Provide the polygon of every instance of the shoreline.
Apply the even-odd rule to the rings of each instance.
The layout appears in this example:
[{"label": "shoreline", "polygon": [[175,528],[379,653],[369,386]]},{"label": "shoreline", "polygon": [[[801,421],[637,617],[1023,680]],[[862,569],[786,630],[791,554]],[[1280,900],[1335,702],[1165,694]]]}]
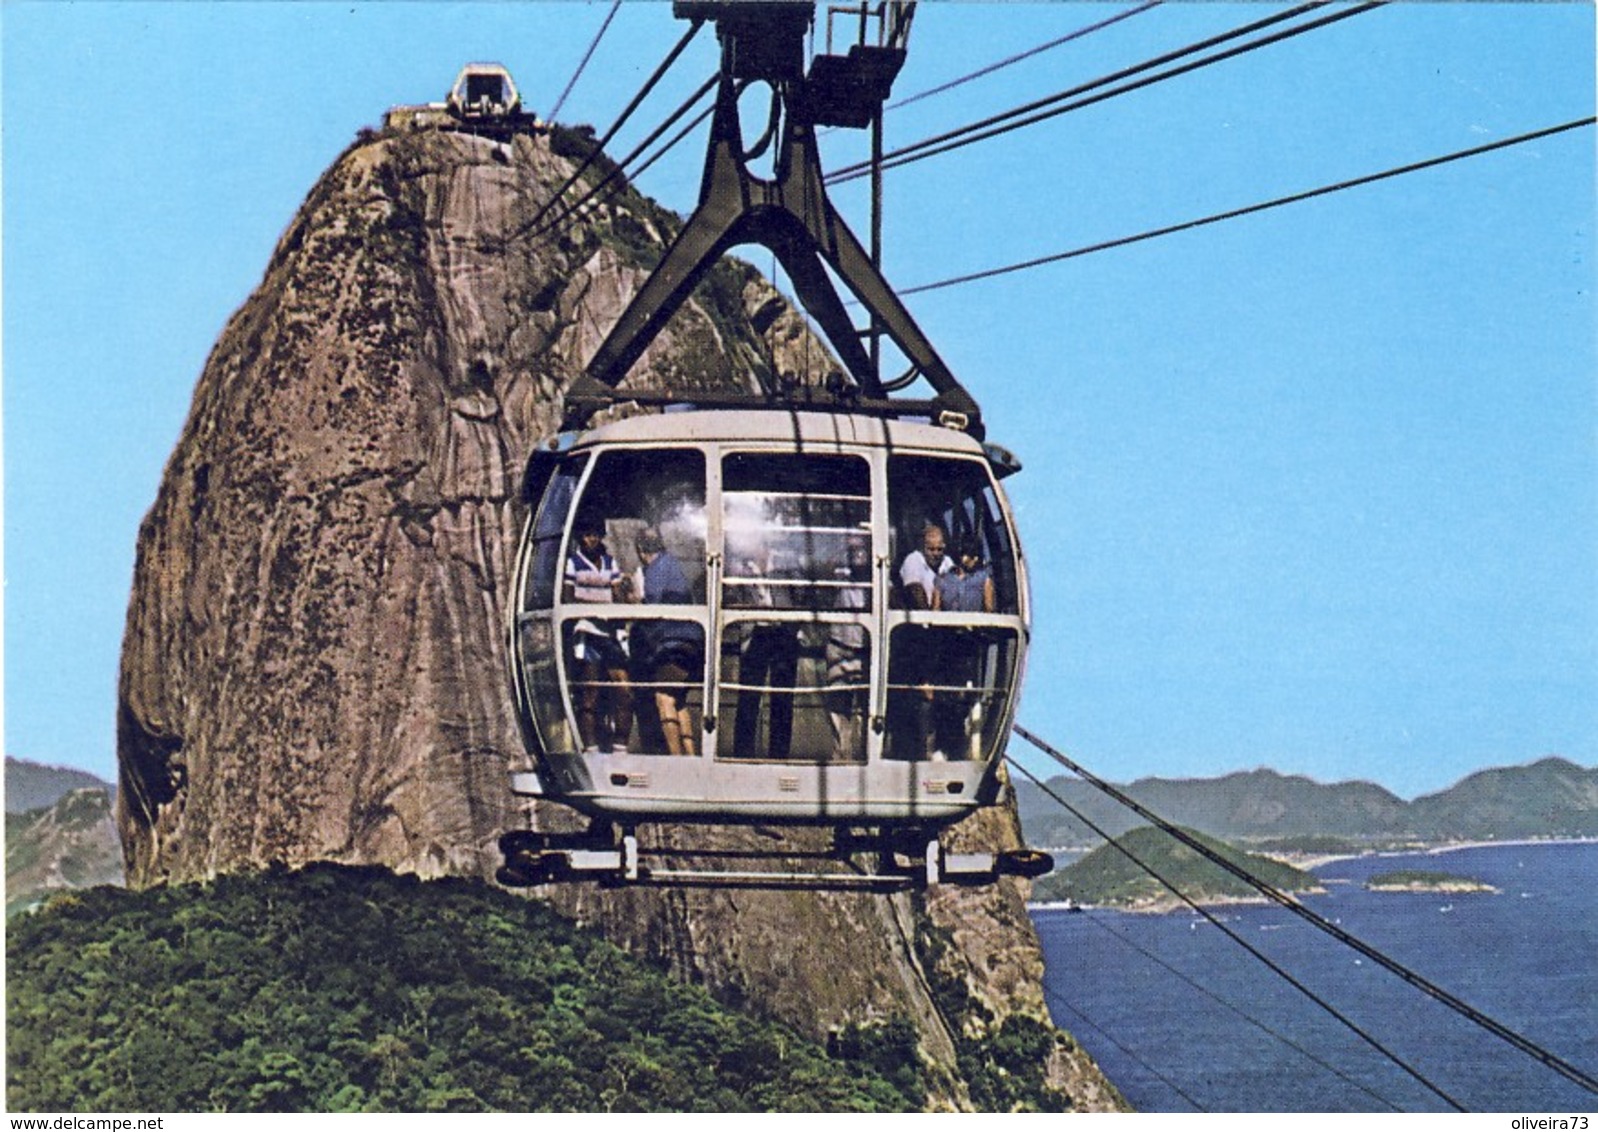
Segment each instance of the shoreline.
[{"label": "shoreline", "polygon": [[1550,837],[1501,840],[1483,840],[1451,841],[1423,844],[1412,848],[1394,849],[1373,849],[1356,852],[1328,854],[1261,854],[1309,871],[1331,863],[1369,857],[1432,856],[1472,849],[1598,844],[1598,837]]},{"label": "shoreline", "polygon": [[[1172,913],[1193,911],[1189,904],[1175,897],[1171,896],[1129,905],[1089,904],[1061,901],[1027,904],[1028,912],[1041,911],[1063,912],[1106,911],[1134,915],[1167,915]],[[1235,906],[1271,906],[1279,903],[1264,896],[1213,895],[1209,897],[1195,898],[1193,903],[1205,910]],[[1317,887],[1289,893],[1295,900],[1301,895],[1324,895],[1327,889]]]},{"label": "shoreline", "polygon": [[[1405,849],[1373,849],[1362,852],[1315,855],[1259,854],[1307,871],[1332,863],[1369,857],[1414,857],[1437,856],[1469,849],[1530,847],[1572,845],[1598,845],[1598,837],[1552,837],[1503,840],[1482,840],[1445,842]],[[1027,911],[1073,912],[1100,910],[1139,915],[1157,915],[1191,909],[1187,903],[1174,897],[1133,905],[1093,904],[1064,901],[1026,902]],[[1210,898],[1195,898],[1193,902],[1203,908],[1222,907],[1229,905],[1270,905],[1276,902],[1262,895],[1256,896],[1217,896]],[[1320,886],[1288,894],[1296,899],[1302,895],[1326,894],[1327,888]],[[1419,890],[1394,888],[1374,891],[1398,892]]]}]

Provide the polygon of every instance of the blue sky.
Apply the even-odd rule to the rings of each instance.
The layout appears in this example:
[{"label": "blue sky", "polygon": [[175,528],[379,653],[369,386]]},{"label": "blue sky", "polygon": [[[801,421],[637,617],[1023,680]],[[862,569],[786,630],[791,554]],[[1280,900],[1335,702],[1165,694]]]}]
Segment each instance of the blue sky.
[{"label": "blue sky", "polygon": [[[1373,779],[1406,796],[1442,788],[1475,768],[1557,755],[1598,764],[1598,403],[1593,294],[1594,130],[1587,128],[1318,200],[1005,277],[912,296],[910,307],[1027,471],[1010,482],[1032,566],[1037,635],[1022,719],[1102,776],[1206,775],[1266,764],[1322,780]],[[537,111],[548,111],[607,12],[607,3],[7,3],[2,7],[4,136],[5,752],[113,774],[116,670],[136,538],[212,342],[260,278],[273,244],[322,170],[390,105],[439,99],[464,61],[504,61]],[[1108,240],[1423,160],[1592,114],[1594,7],[1562,4],[1395,4],[1195,73],[886,175],[886,274],[901,288]],[[887,117],[891,148],[1153,57],[1276,10],[1262,5],[1168,3]],[[922,4],[898,98],[1129,9],[1127,4]],[[683,30],[665,3],[625,4],[560,116],[605,128]],[[713,69],[707,34],[617,143],[623,153]],[[681,212],[692,207],[702,155],[691,143],[645,175],[639,186]],[[839,131],[822,142],[829,167],[860,156],[862,139]],[[858,184],[839,190],[839,206],[865,231],[864,195]]]}]

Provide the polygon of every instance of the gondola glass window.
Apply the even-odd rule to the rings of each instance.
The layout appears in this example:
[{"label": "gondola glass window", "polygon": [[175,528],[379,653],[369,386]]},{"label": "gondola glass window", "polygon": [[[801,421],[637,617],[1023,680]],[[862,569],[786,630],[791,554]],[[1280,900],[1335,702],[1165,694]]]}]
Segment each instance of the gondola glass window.
[{"label": "gondola glass window", "polygon": [[891,632],[884,758],[911,760],[987,760],[1003,740],[1010,695],[1016,676],[1018,635],[1014,630],[989,626],[960,626],[899,624]]},{"label": "gondola glass window", "polygon": [[1020,656],[1020,587],[1014,541],[989,470],[982,462],[906,455],[890,457],[888,471],[893,607],[890,620],[884,759],[986,760],[1001,744]]},{"label": "gondola glass window", "polygon": [[560,618],[561,646],[571,715],[583,751],[694,755],[701,722],[707,611],[705,604],[706,536],[704,456],[693,448],[607,451],[597,458],[577,501],[562,570]]},{"label": "gondola glass window", "polygon": [[569,753],[575,749],[560,689],[554,638],[548,612],[554,606],[561,575],[561,549],[567,520],[577,487],[586,466],[586,457],[577,457],[562,464],[554,473],[535,518],[524,553],[523,591],[516,621],[516,644],[525,680],[518,683],[527,699],[528,714],[545,750]]},{"label": "gondola glass window", "polygon": [[993,584],[994,613],[1019,614],[1019,589],[1014,541],[1000,504],[998,492],[987,466],[983,462],[918,456],[892,456],[888,466],[889,501],[896,604],[918,608],[903,578],[903,563],[922,548],[928,529],[936,528],[942,536],[948,571],[959,565],[956,551],[968,547],[977,550],[977,567],[988,571]]},{"label": "gondola glass window", "polygon": [[725,759],[860,762],[866,758],[863,718],[871,680],[872,550],[871,465],[860,456],[783,453],[727,454],[722,463],[722,519],[725,552],[720,595],[725,619],[718,676],[721,703],[718,756]]}]

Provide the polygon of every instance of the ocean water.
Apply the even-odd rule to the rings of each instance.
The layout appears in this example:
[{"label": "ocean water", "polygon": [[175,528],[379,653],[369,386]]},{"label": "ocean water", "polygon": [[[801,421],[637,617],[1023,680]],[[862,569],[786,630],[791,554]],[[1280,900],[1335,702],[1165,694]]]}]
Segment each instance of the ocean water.
[{"label": "ocean water", "polygon": [[[1073,1033],[1138,1110],[1160,1112],[1319,1112],[1452,1111],[1452,1105],[1418,1077],[1468,1111],[1537,1114],[1598,1111],[1598,1097],[1278,906],[1235,905],[1212,909],[1217,918],[1409,1067],[1398,1066],[1197,914],[1138,915],[1104,910],[1033,910],[1045,954],[1045,991],[1056,1022]],[[1329,891],[1304,902],[1346,931],[1594,1078],[1598,1076],[1598,843],[1539,843],[1340,860],[1313,870]],[[1492,894],[1374,893],[1361,887],[1367,877],[1404,867],[1475,877],[1500,889]]]}]

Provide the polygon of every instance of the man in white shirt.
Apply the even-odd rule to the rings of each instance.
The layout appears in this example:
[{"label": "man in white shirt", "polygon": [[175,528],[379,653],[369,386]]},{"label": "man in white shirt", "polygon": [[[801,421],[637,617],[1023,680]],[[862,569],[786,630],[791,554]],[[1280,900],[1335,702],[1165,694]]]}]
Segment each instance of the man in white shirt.
[{"label": "man in white shirt", "polygon": [[951,560],[945,555],[946,537],[944,530],[936,524],[930,523],[923,528],[921,548],[908,555],[901,566],[900,579],[905,588],[908,600],[914,609],[931,609],[938,576],[952,568]]},{"label": "man in white shirt", "polygon": [[[934,650],[927,626],[902,626],[894,632],[890,672],[890,696],[896,703],[893,745],[895,758],[923,759],[936,757],[933,719],[934,687],[939,659]],[[901,566],[900,579],[910,609],[929,610],[933,607],[937,577],[953,568],[946,554],[946,534],[941,526],[930,522],[922,529],[921,548],[908,554]]]}]

